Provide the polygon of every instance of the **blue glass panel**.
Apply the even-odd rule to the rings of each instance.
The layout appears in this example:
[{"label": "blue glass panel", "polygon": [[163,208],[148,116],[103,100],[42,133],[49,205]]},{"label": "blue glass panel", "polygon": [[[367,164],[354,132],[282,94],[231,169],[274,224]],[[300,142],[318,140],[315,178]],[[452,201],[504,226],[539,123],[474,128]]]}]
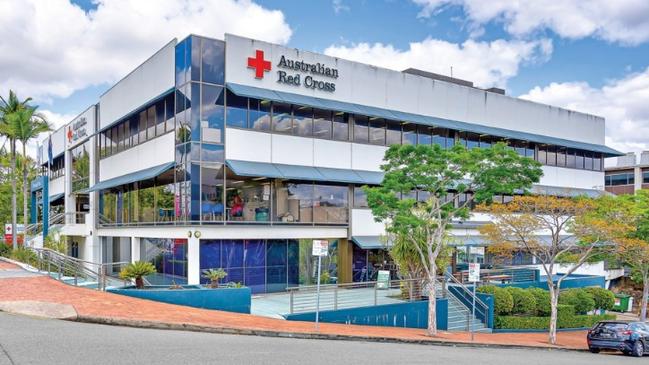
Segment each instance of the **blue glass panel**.
[{"label": "blue glass panel", "polygon": [[265,267],[265,260],[266,256],[265,247],[265,242],[262,240],[245,240],[245,247],[244,259],[245,267],[245,285],[251,288],[252,293],[265,292],[265,276],[266,272]]},{"label": "blue glass panel", "polygon": [[299,240],[288,240],[287,245],[287,261],[288,265],[287,274],[287,284],[289,287],[298,286],[299,284]]},{"label": "blue glass panel", "polygon": [[223,85],[224,83],[225,59],[225,43],[222,41],[207,39],[202,39],[202,62],[203,82],[213,83]]},{"label": "blue glass panel", "polygon": [[[223,268],[243,268],[243,264],[244,248],[243,241],[239,240],[222,240],[222,262]],[[231,281],[229,277],[227,281]]]},{"label": "blue glass panel", "polygon": [[191,195],[190,216],[192,221],[200,221],[200,164],[191,164],[190,172],[191,180]]},{"label": "blue glass panel", "polygon": [[367,250],[360,249],[355,244],[353,248],[352,269],[352,278],[354,282],[368,281],[367,258]]},{"label": "blue glass panel", "polygon": [[225,93],[223,87],[217,86],[203,85],[202,92],[203,90],[201,104],[202,114],[201,121],[207,121],[207,125],[201,125],[202,131],[202,140],[206,142],[217,143],[223,143],[223,130],[225,122],[224,111],[224,99]]},{"label": "blue glass panel", "polygon": [[176,86],[182,85],[186,82],[185,73],[187,67],[185,60],[185,52],[187,44],[187,41],[184,41],[176,45],[175,52],[175,78]]},{"label": "blue glass panel", "polygon": [[[201,279],[201,283],[206,284],[209,280],[205,278],[204,279],[202,274],[203,270],[212,269],[217,269],[222,267],[221,262],[221,240],[200,240],[200,263]],[[223,280],[227,281],[227,278]]]},{"label": "blue glass panel", "polygon": [[200,115],[200,83],[191,83],[191,88],[188,87],[188,96],[192,103],[187,107],[190,111],[189,127],[191,132],[191,137],[192,141],[200,141],[201,130]]},{"label": "blue glass panel", "polygon": [[201,44],[201,38],[195,36],[191,36],[191,52],[187,52],[191,58],[189,61],[191,65],[191,81],[200,81],[200,66]]},{"label": "blue glass panel", "polygon": [[209,144],[203,143],[201,147],[201,160],[204,162],[213,162],[224,163],[225,161],[224,149],[223,145],[219,145]]},{"label": "blue glass panel", "polygon": [[267,285],[266,288],[267,292],[276,292],[285,290],[287,283],[287,264],[288,260],[287,255],[287,244],[286,240],[267,240],[267,257],[266,261],[267,265],[266,278]]}]

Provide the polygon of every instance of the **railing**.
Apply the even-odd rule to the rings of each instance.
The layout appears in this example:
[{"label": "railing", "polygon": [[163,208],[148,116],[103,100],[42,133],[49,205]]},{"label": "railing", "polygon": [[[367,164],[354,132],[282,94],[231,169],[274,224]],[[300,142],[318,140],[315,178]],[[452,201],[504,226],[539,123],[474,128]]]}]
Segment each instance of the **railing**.
[{"label": "railing", "polygon": [[70,213],[65,213],[65,220],[66,224],[84,224],[86,221],[86,217],[88,213],[89,212],[68,212]]},{"label": "railing", "polygon": [[[477,318],[481,319],[484,323],[486,325],[490,324],[491,319],[489,306],[486,304],[453,275],[447,272],[444,275],[445,280],[448,281],[448,292],[462,305],[472,313],[473,303],[475,303],[475,313]],[[471,314],[467,318],[467,328],[468,330],[472,319]]]},{"label": "railing", "polygon": [[[392,280],[384,282],[371,281],[340,284],[332,284],[320,285],[320,310],[333,310],[365,306],[373,306],[398,302],[420,300],[425,294],[424,279],[409,279],[407,280]],[[289,314],[315,311],[317,285],[291,287],[286,289],[289,294]]]},{"label": "railing", "polygon": [[[506,268],[480,270],[480,283],[485,284],[496,283],[500,284],[533,281],[537,281],[538,279],[537,274],[538,270],[527,267],[504,267]],[[462,283],[468,283],[468,271],[465,270],[457,273],[455,279],[460,281]]]},{"label": "railing", "polygon": [[75,258],[47,248],[29,248],[36,254],[37,260],[37,268],[41,271],[46,272],[55,279],[71,285],[93,287],[99,290],[104,290],[110,285],[127,284],[124,281],[116,277],[115,273],[123,266],[129,264],[128,262],[100,263],[96,263]]}]

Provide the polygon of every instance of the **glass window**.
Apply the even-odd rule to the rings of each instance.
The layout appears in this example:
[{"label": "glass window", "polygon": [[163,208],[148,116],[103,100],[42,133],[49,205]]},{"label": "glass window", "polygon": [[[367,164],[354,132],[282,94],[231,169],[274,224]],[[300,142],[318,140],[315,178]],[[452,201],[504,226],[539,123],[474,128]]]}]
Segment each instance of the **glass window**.
[{"label": "glass window", "polygon": [[564,147],[558,147],[557,149],[557,153],[556,158],[557,166],[565,167],[566,165],[566,148]]},{"label": "glass window", "polygon": [[342,112],[333,112],[333,139],[340,141],[349,141],[349,128],[347,120],[348,120],[348,115]]},{"label": "glass window", "polygon": [[147,120],[146,111],[142,111],[139,115],[139,143],[144,143],[147,139]]},{"label": "glass window", "polygon": [[480,137],[479,135],[475,133],[465,132],[461,132],[460,137],[461,140],[467,148],[468,149],[478,148],[480,146],[479,141],[480,141]]},{"label": "glass window", "polygon": [[575,150],[571,149],[567,149],[566,154],[566,167],[571,168],[575,168],[576,166],[576,161]]},{"label": "glass window", "polygon": [[535,144],[530,142],[528,142],[525,150],[526,152],[526,157],[528,157],[534,159],[535,155]]},{"label": "glass window", "polygon": [[325,185],[315,184],[314,187],[313,214],[313,222],[318,223],[346,223],[348,220],[348,186]]},{"label": "glass window", "polygon": [[224,181],[224,164],[210,164],[201,166],[201,204],[200,208],[202,221],[222,221],[225,216],[225,207],[223,203]]},{"label": "glass window", "polygon": [[539,145],[538,148],[537,161],[540,163],[545,165],[547,161],[547,146],[545,145]]},{"label": "glass window", "polygon": [[627,184],[632,185],[635,183],[635,177],[634,173],[630,173],[628,174],[627,175]]},{"label": "glass window", "polygon": [[114,127],[113,128],[109,130],[111,138],[110,139],[110,145],[111,155],[113,155],[117,153],[117,129],[118,128]]},{"label": "glass window", "polygon": [[238,176],[228,169],[226,169],[227,186],[226,197],[227,206],[226,208],[228,221],[265,222],[270,221],[271,183],[271,179],[261,179],[248,177]]},{"label": "glass window", "polygon": [[588,170],[592,170],[593,168],[593,163],[592,154],[589,152],[584,152],[584,168]]},{"label": "glass window", "polygon": [[91,146],[90,141],[87,141],[71,150],[72,164],[72,191],[74,192],[89,188],[90,164],[90,159],[89,154]]},{"label": "glass window", "polygon": [[127,121],[123,122],[124,128],[124,148],[127,149],[131,147],[130,127],[130,122],[129,120],[125,120]]},{"label": "glass window", "polygon": [[156,114],[156,110],[155,106],[152,106],[147,109],[147,131],[148,139],[151,139],[155,137]]},{"label": "glass window", "polygon": [[222,41],[203,38],[202,41],[202,81],[205,82],[223,85],[224,83],[225,59],[225,43]]},{"label": "glass window", "polygon": [[247,128],[248,115],[248,99],[237,95],[228,90],[227,91],[227,98],[226,102],[227,106],[226,111],[226,116],[227,126],[232,127]]},{"label": "glass window", "polygon": [[189,41],[189,37],[176,45],[175,50],[175,80],[176,86],[180,86],[186,82],[186,72],[189,67],[188,63],[187,65],[185,54],[188,43],[191,44]]},{"label": "glass window", "polygon": [[576,162],[575,167],[578,169],[583,169],[584,167],[584,155],[583,151],[577,150],[575,153],[575,160]]},{"label": "glass window", "polygon": [[432,142],[433,143],[438,145],[443,148],[449,148],[453,146],[453,143],[452,138],[449,138],[449,131],[445,129],[437,128],[435,128],[433,133]]},{"label": "glass window", "polygon": [[313,184],[307,183],[295,183],[275,180],[274,191],[275,197],[274,202],[275,206],[274,213],[274,220],[278,222],[290,223],[294,222],[301,223],[308,223],[313,221]]},{"label": "glass window", "polygon": [[602,169],[602,159],[601,154],[597,153],[594,153],[593,156],[593,170],[597,171],[601,171]]},{"label": "glass window", "polygon": [[256,130],[263,131],[270,131],[270,121],[271,101],[265,100],[249,99],[249,116],[250,120],[249,128]]},{"label": "glass window", "polygon": [[432,127],[422,126],[418,126],[417,128],[418,144],[427,145],[431,145],[432,143],[432,139],[433,129]]},{"label": "glass window", "polygon": [[314,109],[314,132],[313,130],[314,137],[318,138],[331,139],[332,137],[332,120],[331,116],[332,114],[330,111],[318,109]]},{"label": "glass window", "polygon": [[479,144],[480,148],[490,148],[495,141],[496,141],[494,137],[492,137],[485,135],[480,135],[479,138]]},{"label": "glass window", "polygon": [[642,175],[643,177],[643,182],[641,183],[648,184],[649,184],[649,171],[643,171]]},{"label": "glass window", "polygon": [[386,139],[386,130],[385,123],[383,119],[370,119],[369,124],[369,139],[371,144],[380,145],[385,145]]},{"label": "glass window", "polygon": [[300,106],[293,106],[293,135],[301,136],[306,137],[313,137],[313,112],[312,108],[308,107]]},{"label": "glass window", "polygon": [[203,93],[202,91],[201,110],[202,114],[201,123],[201,139],[203,142],[214,143],[223,143],[224,113],[224,88],[219,86],[202,85]]},{"label": "glass window", "polygon": [[273,131],[280,133],[291,133],[292,129],[292,124],[291,105],[282,103],[273,103],[272,122],[273,127]]},{"label": "glass window", "polygon": [[411,123],[403,123],[402,126],[402,142],[405,146],[405,144],[416,145],[417,141],[416,125],[415,125]]},{"label": "glass window", "polygon": [[130,121],[129,126],[130,124],[130,130],[128,134],[130,135],[131,142],[133,146],[139,144],[138,131],[139,117],[136,115],[131,118]]},{"label": "glass window", "polygon": [[362,187],[358,186],[354,186],[353,195],[354,203],[353,207],[356,208],[368,208],[367,200],[367,196],[365,192]]},{"label": "glass window", "polygon": [[[609,186],[612,185],[611,177],[610,175],[606,175],[605,178],[605,186]],[[645,178],[643,173],[643,175],[643,181]]]},{"label": "glass window", "polygon": [[120,152],[123,151],[124,147],[124,125],[120,123],[120,124],[115,127],[117,130],[117,141],[118,145],[117,149],[119,153]]},{"label": "glass window", "polygon": [[631,184],[634,182],[629,182],[628,175],[630,174],[615,174],[609,176],[611,180],[611,185],[617,186],[618,185],[624,185]]},{"label": "glass window", "polygon": [[[99,133],[99,152],[100,158],[104,158],[106,155],[106,131]],[[38,154],[42,153],[39,150]]]},{"label": "glass window", "polygon": [[547,146],[547,151],[546,164],[551,166],[555,166],[557,163],[556,146]]},{"label": "glass window", "polygon": [[169,132],[174,130],[174,115],[175,117],[174,109],[175,103],[174,98],[174,94],[172,93],[166,97],[165,104],[165,108],[166,110],[165,115],[166,119],[166,123],[165,132]]},{"label": "glass window", "polygon": [[188,54],[191,58],[191,60],[187,61],[191,63],[191,81],[200,81],[200,77],[201,65],[200,61],[201,53],[201,48],[202,38],[194,36],[191,36],[191,52]]},{"label": "glass window", "polygon": [[354,115],[354,126],[353,130],[354,142],[361,143],[369,143],[369,121],[368,117],[359,115]]},{"label": "glass window", "polygon": [[186,284],[187,282],[187,239],[153,238],[141,238],[140,243],[141,260],[152,263],[156,268],[157,272],[146,277],[147,281],[154,285]]},{"label": "glass window", "polygon": [[160,136],[161,135],[165,133],[165,121],[166,123],[165,114],[165,101],[163,100],[155,104],[156,116],[156,135]]},{"label": "glass window", "polygon": [[389,145],[397,144],[397,145],[401,144],[401,123],[396,121],[386,121],[387,126],[386,131],[386,145],[391,146]]}]

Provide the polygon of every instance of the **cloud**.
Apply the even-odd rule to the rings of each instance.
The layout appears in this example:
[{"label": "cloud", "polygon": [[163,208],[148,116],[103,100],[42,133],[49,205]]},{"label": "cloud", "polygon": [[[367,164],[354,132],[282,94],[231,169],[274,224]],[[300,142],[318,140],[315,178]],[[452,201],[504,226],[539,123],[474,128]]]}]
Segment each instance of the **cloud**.
[{"label": "cloud", "polygon": [[552,83],[544,87],[537,86],[524,95],[520,96],[521,98],[554,105],[601,116],[606,118],[606,144],[623,152],[649,150],[649,86],[649,66],[643,72],[631,73],[620,79],[610,81],[604,86],[596,89],[585,82]]},{"label": "cloud", "polygon": [[96,9],[86,12],[68,0],[15,0],[0,2],[0,33],[2,37],[0,44],[0,92],[6,93],[9,88],[16,89],[21,97],[32,96],[40,103],[50,102],[52,97],[67,97],[75,91],[103,83],[112,83],[118,80],[173,38],[182,38],[193,33],[222,39],[225,32],[232,33],[283,44],[289,41],[292,32],[281,11],[267,9],[248,0],[158,0],[154,1],[128,0],[113,1],[97,0]]},{"label": "cloud", "polygon": [[486,87],[498,86],[505,87],[508,79],[516,75],[521,64],[527,62],[545,62],[552,53],[552,42],[547,39],[529,42],[497,40],[490,42],[480,42],[473,40],[468,40],[461,44],[453,43],[436,39],[428,38],[422,41],[410,43],[408,50],[400,50],[389,44],[375,43],[376,44],[362,43],[354,44],[350,46],[332,45],[324,51],[328,55],[397,70],[402,70],[412,67],[449,76],[452,67],[454,77],[473,81],[477,86]]},{"label": "cloud", "polygon": [[336,14],[338,14],[344,11],[349,11],[351,10],[349,6],[344,4],[343,1],[344,0],[332,0],[332,6],[335,13]]},{"label": "cloud", "polygon": [[419,17],[432,17],[450,6],[458,6],[462,7],[469,22],[476,28],[493,21],[503,24],[506,31],[515,36],[524,36],[534,32],[548,29],[564,38],[577,39],[591,36],[612,42],[628,45],[635,45],[649,40],[649,1],[645,0],[558,0],[536,0],[532,1],[512,0],[496,0],[492,1],[476,0],[412,0],[422,7]]}]

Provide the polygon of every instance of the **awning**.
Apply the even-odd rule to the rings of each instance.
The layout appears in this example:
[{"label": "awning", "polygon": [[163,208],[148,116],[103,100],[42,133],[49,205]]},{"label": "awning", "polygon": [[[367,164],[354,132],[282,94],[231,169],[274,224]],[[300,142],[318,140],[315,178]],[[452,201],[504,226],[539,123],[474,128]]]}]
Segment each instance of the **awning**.
[{"label": "awning", "polygon": [[380,236],[352,236],[351,240],[356,244],[359,248],[367,250],[374,249],[388,249],[391,247],[391,243],[385,241],[385,238]]},{"label": "awning", "polygon": [[383,178],[383,173],[377,172],[355,170],[293,165],[259,162],[235,160],[226,160],[227,166],[239,176],[262,177],[302,180],[324,181],[363,184],[377,185],[381,183]]},{"label": "awning", "polygon": [[227,88],[237,95],[247,97],[301,105],[344,112],[383,118],[394,120],[405,121],[426,125],[495,136],[539,143],[555,145],[584,150],[603,153],[605,157],[623,156],[624,154],[607,146],[570,140],[554,137],[487,126],[458,121],[403,112],[390,110],[351,103],[331,100],[266,89],[231,83],[227,83]]},{"label": "awning", "polygon": [[64,193],[59,193],[61,194],[57,194],[50,196],[49,197],[49,202],[50,204],[63,197],[64,195]]},{"label": "awning", "polygon": [[139,181],[151,179],[167,171],[175,166],[175,162],[168,162],[170,163],[163,164],[114,178],[103,181],[96,184],[89,189],[88,192],[98,191],[115,187]]}]

